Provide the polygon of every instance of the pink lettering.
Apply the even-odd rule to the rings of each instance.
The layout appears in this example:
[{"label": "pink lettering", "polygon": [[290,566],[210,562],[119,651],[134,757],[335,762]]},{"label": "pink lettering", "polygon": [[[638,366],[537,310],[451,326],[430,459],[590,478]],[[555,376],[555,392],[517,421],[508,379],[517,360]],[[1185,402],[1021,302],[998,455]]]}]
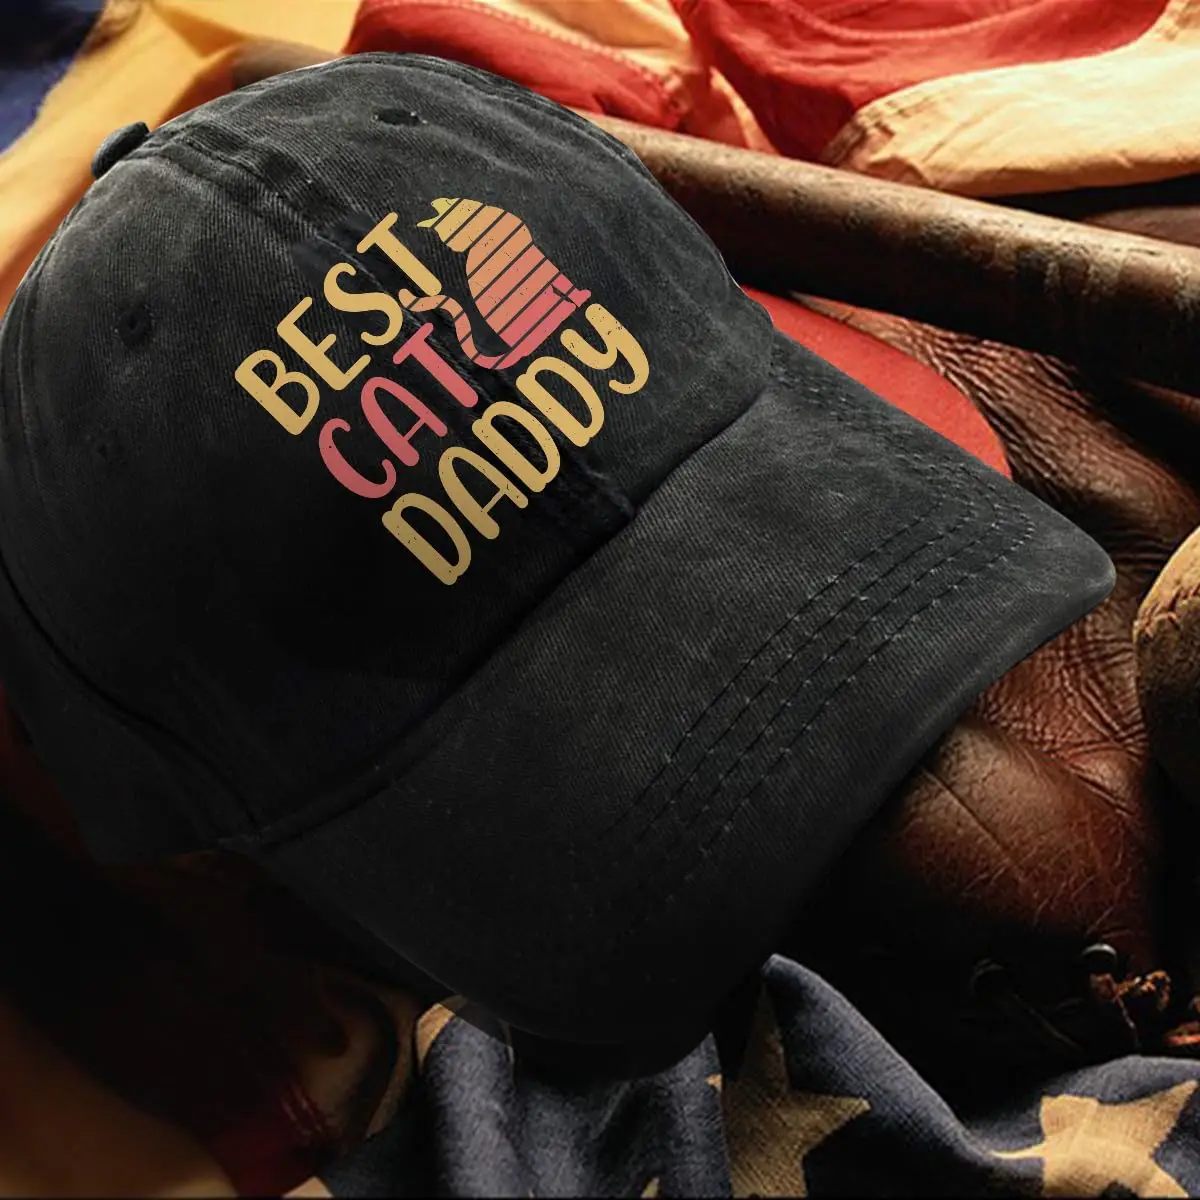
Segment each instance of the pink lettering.
[{"label": "pink lettering", "polygon": [[[374,377],[364,384],[361,395],[361,407],[372,429],[388,448],[405,466],[415,466],[419,460],[419,455],[410,441],[421,428],[427,427],[440,437],[445,436],[448,430],[444,422],[422,401],[407,389],[386,377]],[[383,412],[377,395],[381,389],[398,399],[414,413],[418,421],[402,435]]]},{"label": "pink lettering", "polygon": [[433,328],[432,322],[426,322],[403,343],[393,357],[393,362],[399,364],[411,356],[464,407],[471,408],[477,404],[478,396],[473,390],[436,351],[427,339]]},{"label": "pink lettering", "polygon": [[335,445],[334,432],[350,430],[351,426],[345,419],[336,418],[326,422],[319,433],[319,449],[324,464],[337,481],[355,494],[371,499],[380,498],[392,490],[396,480],[396,470],[389,460],[383,459],[384,479],[380,484],[371,482],[350,466]]}]

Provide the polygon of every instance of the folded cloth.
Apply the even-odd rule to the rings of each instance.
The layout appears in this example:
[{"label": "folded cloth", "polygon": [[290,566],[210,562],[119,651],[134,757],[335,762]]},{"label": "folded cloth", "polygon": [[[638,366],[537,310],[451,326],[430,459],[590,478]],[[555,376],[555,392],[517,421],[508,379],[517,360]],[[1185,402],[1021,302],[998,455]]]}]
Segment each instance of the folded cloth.
[{"label": "folded cloth", "polygon": [[967,195],[990,196],[1167,179],[1200,169],[1200,155],[1190,131],[1200,92],[1200,6],[1193,0],[966,0],[849,4],[818,0],[771,4],[756,0],[612,0],[604,4],[579,4],[566,0],[363,0],[347,49],[420,49],[495,70],[569,105],[706,137]]},{"label": "folded cloth", "polygon": [[17,71],[6,65],[0,70],[0,100],[6,101],[0,121],[0,312],[41,245],[88,185],[90,156],[112,129],[139,119],[154,125],[230,87],[229,62],[249,40],[274,36],[283,28],[302,42],[334,52],[348,35],[357,0],[331,0],[299,5],[287,0],[129,0],[39,0],[33,4],[4,5],[0,31],[22,44],[27,62]]}]

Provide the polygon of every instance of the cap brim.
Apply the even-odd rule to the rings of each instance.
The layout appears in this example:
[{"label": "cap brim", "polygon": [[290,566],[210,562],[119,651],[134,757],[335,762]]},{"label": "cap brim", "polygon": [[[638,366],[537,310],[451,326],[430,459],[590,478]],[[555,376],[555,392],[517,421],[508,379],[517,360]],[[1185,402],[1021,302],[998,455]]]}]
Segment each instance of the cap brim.
[{"label": "cap brim", "polygon": [[281,831],[254,852],[317,902],[335,907],[448,988],[480,1001],[505,1020],[545,1037],[586,1042],[643,1042],[705,1017],[746,972],[766,958],[807,891],[920,757],[992,680],[1104,599],[1115,578],[1102,548],[1036,498],[778,334],[769,385],[739,419],[679,465],[625,528],[542,601],[471,679],[383,765],[373,795],[342,798],[320,827]]}]

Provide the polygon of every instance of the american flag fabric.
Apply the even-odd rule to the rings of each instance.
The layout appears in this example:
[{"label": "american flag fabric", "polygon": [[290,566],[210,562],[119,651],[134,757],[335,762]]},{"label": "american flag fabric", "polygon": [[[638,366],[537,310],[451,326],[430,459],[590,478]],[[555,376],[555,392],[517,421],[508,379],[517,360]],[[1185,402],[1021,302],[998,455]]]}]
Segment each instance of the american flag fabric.
[{"label": "american flag fabric", "polygon": [[412,48],[462,59],[509,75],[562,103],[882,177],[979,197],[1155,181],[1195,172],[1200,160],[1192,130],[1200,96],[1200,5],[1194,0],[675,0],[614,0],[597,4],[567,0],[363,0],[349,44],[352,49]]},{"label": "american flag fabric", "polygon": [[713,1039],[666,1072],[625,1082],[553,1077],[523,1061],[485,1015],[451,1003],[426,1010],[415,1027],[415,1083],[388,1127],[322,1173],[323,1187],[334,1196],[462,1195],[471,1196],[1183,1196],[1200,1194],[1200,1063],[1135,1056],[1064,1074],[972,1112],[955,1112],[835,989],[800,964],[777,956],[762,970],[762,992],[735,1070],[724,1070]]}]

